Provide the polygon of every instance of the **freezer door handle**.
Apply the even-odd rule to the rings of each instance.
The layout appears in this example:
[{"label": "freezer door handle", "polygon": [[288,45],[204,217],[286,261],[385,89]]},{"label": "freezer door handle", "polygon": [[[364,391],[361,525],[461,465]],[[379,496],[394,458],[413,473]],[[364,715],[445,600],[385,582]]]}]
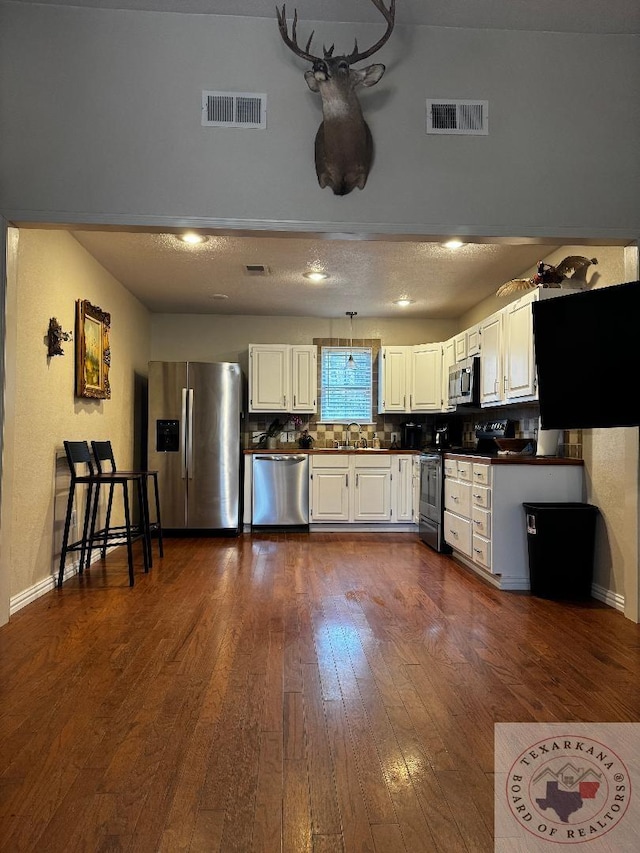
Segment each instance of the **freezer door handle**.
[{"label": "freezer door handle", "polygon": [[194,390],[189,388],[188,395],[188,440],[186,460],[188,476],[189,479],[193,479],[193,466],[194,462],[193,447],[193,434],[194,430],[193,419],[194,397]]},{"label": "freezer door handle", "polygon": [[186,433],[187,419],[187,388],[183,387],[181,390],[181,445],[180,449],[181,463],[181,478],[185,479],[187,474],[186,465],[186,461],[187,443],[189,439]]}]

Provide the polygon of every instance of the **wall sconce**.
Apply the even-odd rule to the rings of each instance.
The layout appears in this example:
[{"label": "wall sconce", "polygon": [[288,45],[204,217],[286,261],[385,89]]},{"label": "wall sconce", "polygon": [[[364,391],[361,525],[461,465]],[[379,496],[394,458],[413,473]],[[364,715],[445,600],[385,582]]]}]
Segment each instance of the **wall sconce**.
[{"label": "wall sconce", "polygon": [[49,326],[47,336],[48,356],[65,355],[61,345],[62,343],[72,340],[72,332],[64,332],[62,328],[55,317],[51,317],[49,322]]}]

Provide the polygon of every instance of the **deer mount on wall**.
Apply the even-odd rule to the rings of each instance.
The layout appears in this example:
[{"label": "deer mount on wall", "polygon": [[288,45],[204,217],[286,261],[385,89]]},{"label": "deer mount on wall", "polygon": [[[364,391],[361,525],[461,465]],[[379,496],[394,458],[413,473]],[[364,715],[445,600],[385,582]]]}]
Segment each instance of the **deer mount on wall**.
[{"label": "deer mount on wall", "polygon": [[391,0],[388,10],[382,0],[370,0],[388,22],[384,35],[369,49],[360,52],[356,39],[353,50],[349,55],[333,56],[334,44],[327,50],[323,45],[323,56],[316,56],[310,52],[314,31],[309,37],[304,50],[297,45],[297,9],[294,13],[290,37],[285,7],[277,11],[279,30],[285,44],[298,56],[312,63],[312,68],[305,73],[305,79],[311,91],[320,94],[322,99],[323,119],[315,137],[315,155],[316,171],[320,187],[330,187],[336,195],[345,195],[357,187],[361,190],[365,186],[372,161],[373,143],[371,132],[364,119],[356,91],[359,86],[371,87],[381,79],[385,70],[384,64],[373,64],[364,69],[354,69],[352,65],[370,57],[384,45],[393,31],[395,16],[395,0]]}]

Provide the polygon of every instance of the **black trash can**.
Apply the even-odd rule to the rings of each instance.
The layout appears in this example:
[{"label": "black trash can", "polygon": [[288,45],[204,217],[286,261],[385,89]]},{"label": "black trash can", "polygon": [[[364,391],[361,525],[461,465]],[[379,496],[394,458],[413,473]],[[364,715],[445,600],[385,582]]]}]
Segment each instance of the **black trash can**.
[{"label": "black trash can", "polygon": [[590,597],[593,571],[596,518],[599,512],[598,508],[590,504],[573,502],[523,503],[525,509],[531,592],[535,596],[552,599],[581,599]]}]

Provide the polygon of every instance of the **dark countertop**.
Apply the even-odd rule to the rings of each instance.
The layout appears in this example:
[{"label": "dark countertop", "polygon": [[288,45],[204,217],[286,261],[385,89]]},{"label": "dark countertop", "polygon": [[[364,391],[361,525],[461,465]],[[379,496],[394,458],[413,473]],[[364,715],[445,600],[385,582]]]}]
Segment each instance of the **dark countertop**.
[{"label": "dark countertop", "polygon": [[420,451],[412,450],[393,449],[383,448],[379,449],[369,448],[360,448],[356,449],[352,448],[345,449],[331,448],[317,448],[305,449],[292,447],[272,449],[265,448],[255,449],[244,449],[244,455],[265,454],[307,454],[312,455],[319,454],[323,455],[330,454],[344,455],[345,454],[352,454],[365,455],[363,454],[387,455],[391,454],[396,455],[419,455]]},{"label": "dark countertop", "polygon": [[581,459],[573,459],[560,457],[527,455],[521,454],[489,454],[483,455],[476,453],[471,453],[465,454],[463,450],[456,452],[445,452],[445,458],[495,465],[564,465],[583,466],[585,462]]}]

